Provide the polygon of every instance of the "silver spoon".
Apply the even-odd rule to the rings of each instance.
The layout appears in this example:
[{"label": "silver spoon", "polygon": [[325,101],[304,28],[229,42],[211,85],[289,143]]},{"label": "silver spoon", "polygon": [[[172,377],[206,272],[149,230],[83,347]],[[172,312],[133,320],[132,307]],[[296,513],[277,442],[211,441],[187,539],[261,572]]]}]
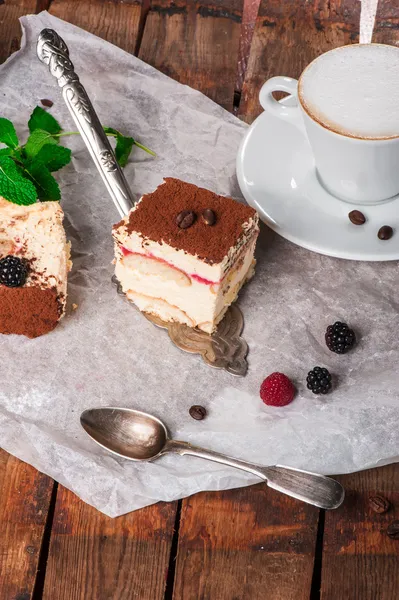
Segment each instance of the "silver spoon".
[{"label": "silver spoon", "polygon": [[134,409],[106,407],[86,410],[81,415],[80,420],[82,426],[95,442],[116,455],[134,461],[151,461],[168,453],[194,456],[234,467],[256,475],[267,482],[268,486],[288,495],[323,509],[334,509],[340,506],[344,499],[344,490],[340,483],[325,476],[283,466],[261,466],[198,447],[185,442],[170,439],[166,428],[162,421],[151,415]]}]

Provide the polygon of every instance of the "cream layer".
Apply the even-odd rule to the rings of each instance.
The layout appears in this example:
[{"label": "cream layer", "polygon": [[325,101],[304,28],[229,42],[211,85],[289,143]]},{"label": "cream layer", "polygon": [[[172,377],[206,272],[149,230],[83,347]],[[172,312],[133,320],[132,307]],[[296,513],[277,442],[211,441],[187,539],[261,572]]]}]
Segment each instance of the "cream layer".
[{"label": "cream layer", "polygon": [[62,310],[64,311],[67,292],[67,274],[71,267],[70,254],[70,245],[67,241],[63,224],[63,218],[64,214],[59,202],[40,202],[27,206],[16,205],[0,197],[0,258],[12,254],[28,260],[30,267],[25,286],[38,286],[44,288],[56,288]]},{"label": "cream layer", "polygon": [[[197,327],[208,332],[212,332],[230,305],[236,298],[239,290],[245,281],[253,275],[255,261],[253,257],[257,232],[245,247],[241,247],[235,261],[227,272],[223,273],[220,264],[211,266],[217,268],[211,273],[203,267],[203,262],[187,254],[186,259],[179,262],[185,269],[175,267],[166,260],[171,257],[167,252],[157,259],[154,250],[155,243],[151,242],[151,256],[142,254],[144,248],[140,247],[141,253],[126,254],[126,244],[122,249],[116,244],[116,257],[115,274],[128,297],[134,301],[141,310],[155,314],[165,321],[174,320],[184,323],[191,327]],[[165,249],[165,243],[160,247]],[[172,249],[174,253],[180,252]],[[215,279],[210,279],[211,274]],[[174,260],[174,266],[178,261]]]},{"label": "cream layer", "polygon": [[[242,250],[259,231],[258,226],[258,217],[256,214],[255,217],[242,225],[243,232],[235,245],[230,248],[227,254],[220,263],[209,263],[193,254],[190,254],[181,249],[177,249],[164,242],[156,242],[144,237],[138,232],[134,231],[130,233],[127,232],[126,224],[128,221],[128,215],[121,226],[113,230],[113,236],[118,246],[122,247],[129,251],[153,256],[175,266],[190,275],[194,275],[215,283],[220,282],[234,263]],[[136,207],[132,209],[134,211]]]}]

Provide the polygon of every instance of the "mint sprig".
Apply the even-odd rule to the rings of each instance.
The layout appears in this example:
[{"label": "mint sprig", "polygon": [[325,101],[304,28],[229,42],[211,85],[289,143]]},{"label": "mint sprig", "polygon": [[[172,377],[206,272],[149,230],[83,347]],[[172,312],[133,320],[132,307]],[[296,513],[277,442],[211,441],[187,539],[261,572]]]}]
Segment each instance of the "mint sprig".
[{"label": "mint sprig", "polygon": [[25,178],[11,157],[4,156],[0,158],[0,194],[7,200],[20,205],[28,205],[36,203],[37,199],[37,192],[35,187],[32,182]]},{"label": "mint sprig", "polygon": [[24,172],[29,179],[33,184],[41,201],[56,201],[61,199],[60,189],[57,182],[45,165],[39,161],[33,160],[24,164]]},{"label": "mint sprig", "polygon": [[[59,123],[50,113],[37,106],[31,114],[28,124],[30,134],[24,145],[20,145],[13,123],[7,119],[0,117],[0,141],[5,147],[0,148],[0,195],[14,203],[22,205],[29,205],[39,201],[55,201],[60,200],[61,196],[60,188],[52,173],[66,166],[71,160],[71,151],[60,144],[60,138],[72,135],[79,135],[79,131],[63,132]],[[104,126],[104,130],[107,135],[116,139],[115,154],[117,160],[121,167],[126,166],[133,147],[136,146],[155,157],[154,153],[131,137],[123,135],[120,131]]]},{"label": "mint sprig", "polygon": [[29,130],[31,133],[38,129],[46,131],[52,134],[57,134],[61,132],[61,127],[57,120],[48,112],[39,106],[37,106],[32,113],[29,120],[28,124]]},{"label": "mint sprig", "polygon": [[71,160],[71,150],[63,146],[56,146],[48,144],[44,144],[41,148],[37,153],[35,157],[37,161],[43,163],[47,168],[50,172],[56,171],[62,168],[68,164]]},{"label": "mint sprig", "polygon": [[11,148],[16,148],[18,145],[18,138],[13,123],[7,119],[3,118],[0,118],[0,142]]},{"label": "mint sprig", "polygon": [[104,127],[104,132],[108,135],[116,138],[115,156],[117,160],[121,167],[125,167],[127,163],[132,149],[135,144],[138,147],[149,154],[155,157],[156,155],[153,151],[139,143],[134,138],[125,136],[119,131],[113,128],[108,127]]},{"label": "mint sprig", "polygon": [[3,156],[10,156],[12,153],[12,149],[5,147],[7,148],[1,148],[0,151],[0,157]]},{"label": "mint sprig", "polygon": [[60,142],[58,139],[53,137],[51,133],[41,129],[37,129],[32,132],[23,148],[25,155],[30,159],[34,158],[39,153],[42,148],[46,146],[56,145]]}]

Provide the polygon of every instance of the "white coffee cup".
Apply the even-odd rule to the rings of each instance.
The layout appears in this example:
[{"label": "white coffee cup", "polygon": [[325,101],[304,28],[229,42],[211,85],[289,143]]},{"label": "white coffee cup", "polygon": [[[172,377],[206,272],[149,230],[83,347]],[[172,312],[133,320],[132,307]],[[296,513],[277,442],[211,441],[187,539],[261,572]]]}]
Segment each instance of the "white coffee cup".
[{"label": "white coffee cup", "polygon": [[[260,92],[260,102],[263,108],[283,120],[297,120],[301,114],[314,156],[318,177],[321,183],[330,193],[339,198],[357,204],[376,204],[399,194],[399,48],[378,44],[358,45],[336,48],[315,59],[304,71],[298,81],[288,77],[273,77],[264,84]],[[277,102],[271,94],[276,91],[287,92],[297,99],[296,107]]]}]

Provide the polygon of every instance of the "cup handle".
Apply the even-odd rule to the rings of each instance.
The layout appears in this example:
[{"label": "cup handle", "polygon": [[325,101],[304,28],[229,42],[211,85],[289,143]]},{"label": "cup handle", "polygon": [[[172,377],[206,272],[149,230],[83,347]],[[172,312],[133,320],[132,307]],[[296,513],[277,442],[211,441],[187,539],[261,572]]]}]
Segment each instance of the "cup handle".
[{"label": "cup handle", "polygon": [[[283,76],[276,76],[266,81],[262,87],[259,94],[259,98],[261,106],[275,116],[285,119],[291,119],[299,117],[298,97],[297,93],[298,85],[298,81],[292,78]],[[276,91],[286,92],[291,95],[296,99],[296,106],[289,106],[276,100],[271,94]]]}]

